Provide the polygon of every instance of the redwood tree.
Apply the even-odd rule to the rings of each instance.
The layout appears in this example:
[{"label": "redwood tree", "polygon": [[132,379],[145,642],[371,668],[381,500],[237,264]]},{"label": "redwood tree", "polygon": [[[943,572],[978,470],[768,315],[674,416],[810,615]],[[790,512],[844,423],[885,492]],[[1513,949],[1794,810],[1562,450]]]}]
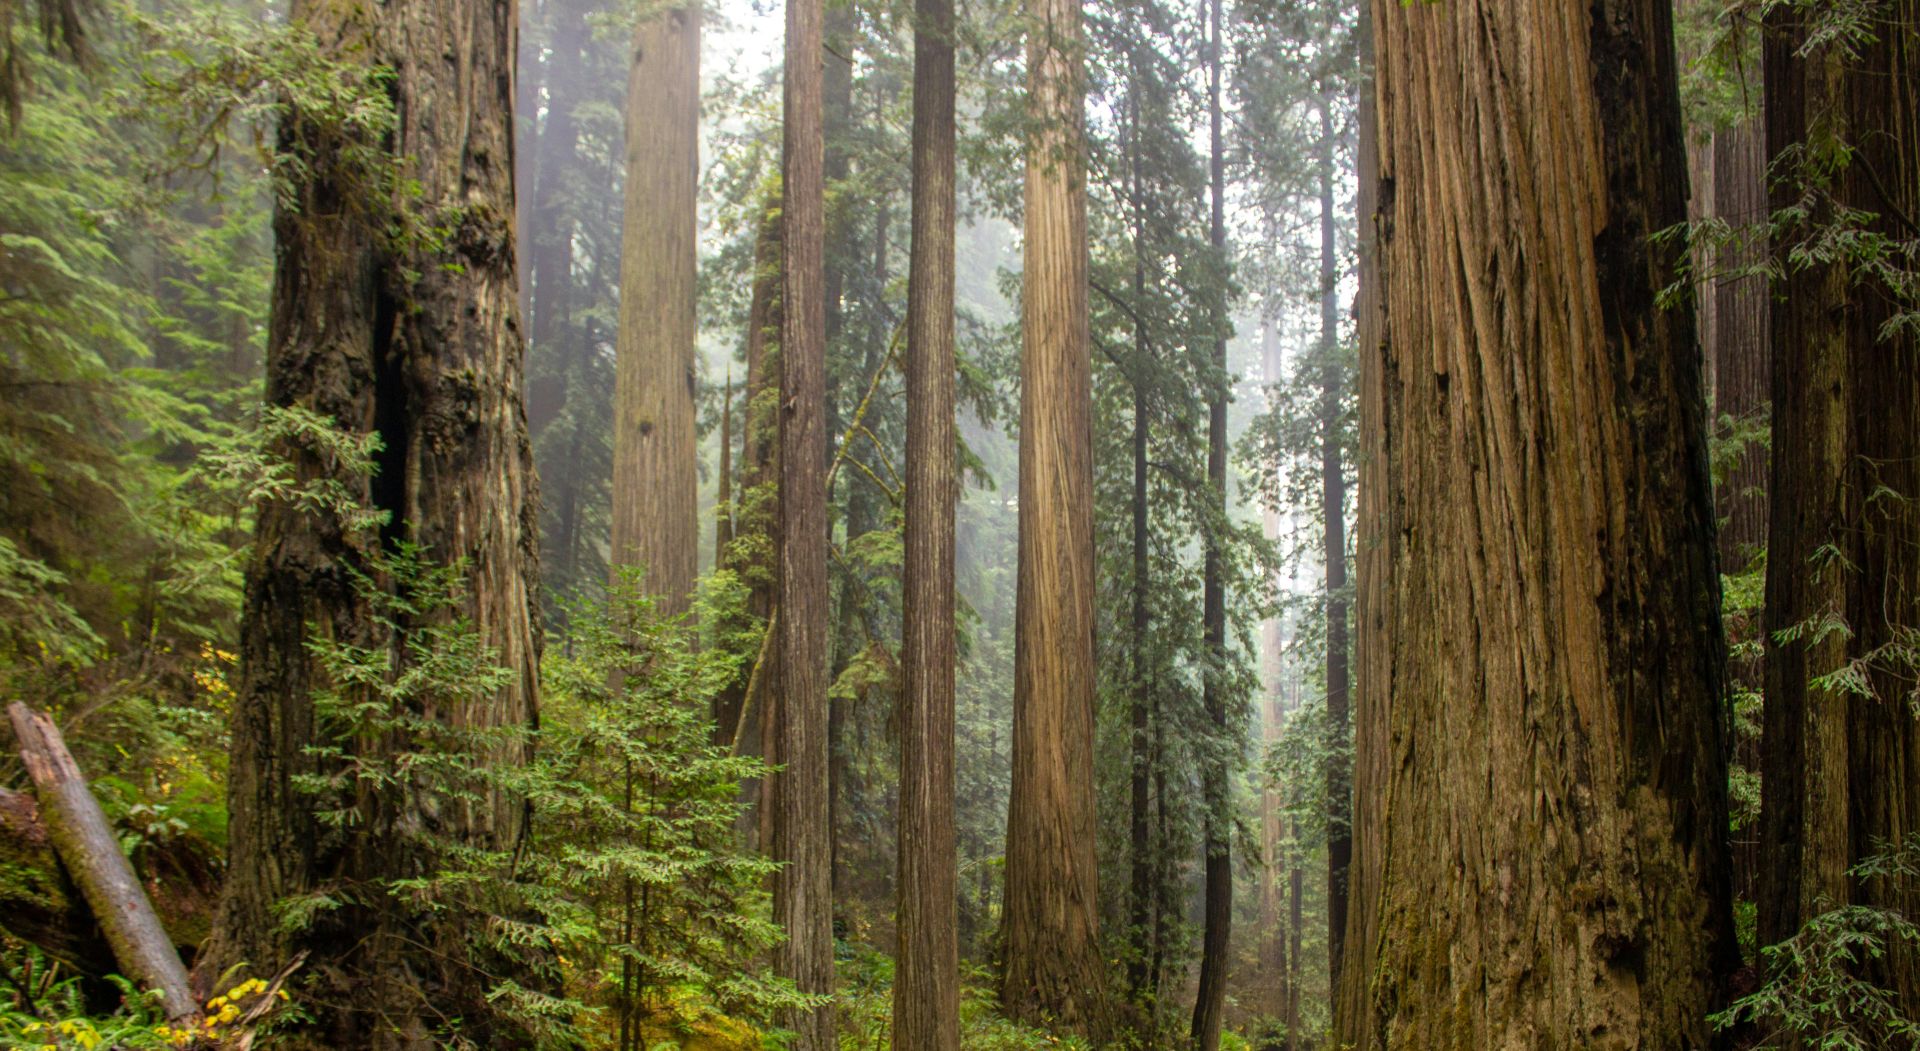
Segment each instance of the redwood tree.
[{"label": "redwood tree", "polygon": [[[1912,916],[1920,901],[1911,877],[1853,875],[1848,871],[1867,857],[1905,846],[1920,829],[1920,729],[1913,712],[1914,671],[1920,662],[1920,339],[1912,259],[1857,250],[1876,241],[1913,244],[1920,205],[1920,0],[1872,5],[1867,39],[1815,38],[1822,7],[1781,7],[1769,21],[1765,54],[1767,143],[1773,162],[1774,208],[1804,209],[1797,220],[1776,227],[1775,249],[1785,277],[1772,305],[1773,458],[1766,608],[1767,632],[1760,942],[1767,945],[1790,937],[1818,913],[1850,905],[1897,910]],[[1908,1017],[1920,999],[1920,952],[1897,938],[1886,956],[1861,962],[1857,974],[1891,989]]]},{"label": "redwood tree", "polygon": [[1733,953],[1727,874],[1725,672],[1700,362],[1691,313],[1655,305],[1678,262],[1649,235],[1685,219],[1686,176],[1668,4],[1659,0],[1463,0],[1434,6],[1378,0],[1373,11],[1378,63],[1378,257],[1385,310],[1361,360],[1375,495],[1362,510],[1359,803],[1380,843],[1363,847],[1352,881],[1353,909],[1373,914],[1343,973],[1339,1037],[1359,1047],[1708,1047],[1708,1016]]},{"label": "redwood tree", "polygon": [[900,787],[898,851],[898,949],[894,990],[893,1046],[904,1051],[959,1051],[959,1020],[956,863],[954,816],[954,576],[956,499],[954,398],[955,164],[954,0],[917,0],[915,26],[912,241],[909,275],[904,620],[902,647],[903,688],[900,701]]},{"label": "redwood tree", "polygon": [[[416,910],[389,882],[443,871],[450,851],[514,851],[525,834],[525,802],[500,789],[458,793],[425,777],[349,795],[351,834],[321,823],[308,778],[352,761],[377,768],[423,743],[427,730],[330,737],[314,700],[329,684],[311,647],[338,643],[391,652],[397,667],[409,661],[408,638],[456,614],[470,621],[507,677],[501,688],[410,714],[461,740],[496,729],[510,732],[464,764],[496,769],[525,761],[537,706],[536,499],[521,392],[523,343],[516,316],[512,101],[515,6],[504,0],[400,0],[370,8],[295,0],[288,16],[346,68],[359,68],[392,99],[393,127],[376,135],[295,108],[282,118],[279,143],[294,178],[275,216],[276,256],[265,389],[269,405],[313,410],[350,435],[378,434],[382,449],[371,478],[313,442],[289,436],[276,449],[302,480],[334,483],[343,499],[317,508],[282,499],[261,508],[247,579],[229,765],[229,867],[207,974],[244,961],[258,974],[305,955],[307,1037],[322,1047],[428,1047],[451,1028],[485,1047],[522,1040],[488,1004],[493,982],[517,973],[513,959],[480,958],[481,919],[468,910]],[[372,556],[404,540],[438,565],[460,565],[467,582],[455,610],[428,617],[402,610],[375,617],[373,595],[394,586]],[[321,893],[337,903],[300,925],[283,922],[280,905]],[[352,525],[367,510],[387,515],[378,531]],[[317,759],[315,746],[340,748],[340,760]]]},{"label": "redwood tree", "polygon": [[[1227,373],[1226,344],[1230,323],[1226,315],[1226,289],[1218,288],[1211,297],[1217,329],[1211,349],[1212,383],[1208,401],[1207,503],[1209,516],[1217,516],[1204,540],[1202,621],[1207,667],[1203,682],[1203,707],[1214,732],[1216,750],[1202,772],[1205,811],[1203,843],[1203,928],[1202,953],[1190,1036],[1198,1051],[1215,1051],[1219,1046],[1224,1013],[1233,911],[1233,875],[1231,842],[1229,708],[1226,683],[1226,602],[1222,556],[1227,507]],[[1208,77],[1210,244],[1224,273],[1227,250],[1225,215],[1225,156],[1223,146],[1222,78],[1223,56],[1221,0],[1208,3]]]},{"label": "redwood tree", "polygon": [[669,611],[684,609],[697,572],[698,524],[695,395],[697,376],[695,349],[697,159],[699,102],[699,12],[689,5],[649,15],[635,29],[628,83],[625,204],[622,228],[620,319],[616,381],[611,565],[642,567],[646,589]]},{"label": "redwood tree", "polygon": [[1103,1037],[1108,1027],[1106,978],[1099,948],[1093,757],[1095,670],[1093,640],[1094,559],[1092,510],[1091,391],[1081,21],[1078,0],[1030,0],[1027,69],[1031,115],[1025,182],[1014,722],[1006,859],[1003,1004],[1014,1019],[1051,1022],[1072,1031]]},{"label": "redwood tree", "polygon": [[[769,712],[769,757],[782,765],[771,792],[771,856],[783,865],[774,880],[774,916],[787,935],[776,955],[776,970],[808,995],[832,993],[833,967],[827,689],[829,628],[825,335],[822,53],[823,0],[788,0],[786,20],[783,147],[780,377],[778,419],[780,498],[777,570],[778,691]],[[783,1023],[796,1033],[794,1051],[830,1051],[835,1046],[832,1008],[824,1006],[789,1012]]]}]

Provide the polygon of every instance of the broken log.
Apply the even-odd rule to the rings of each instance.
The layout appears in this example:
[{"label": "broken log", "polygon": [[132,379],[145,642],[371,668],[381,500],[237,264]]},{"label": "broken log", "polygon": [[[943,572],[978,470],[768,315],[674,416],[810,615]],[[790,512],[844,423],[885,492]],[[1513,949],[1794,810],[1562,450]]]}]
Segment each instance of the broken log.
[{"label": "broken log", "polygon": [[175,1020],[192,1014],[196,1006],[189,989],[187,972],[90,789],[51,718],[16,701],[7,707],[18,745],[40,804],[40,816],[57,854],[90,907],[127,978],[143,988],[159,991],[164,1012]]}]

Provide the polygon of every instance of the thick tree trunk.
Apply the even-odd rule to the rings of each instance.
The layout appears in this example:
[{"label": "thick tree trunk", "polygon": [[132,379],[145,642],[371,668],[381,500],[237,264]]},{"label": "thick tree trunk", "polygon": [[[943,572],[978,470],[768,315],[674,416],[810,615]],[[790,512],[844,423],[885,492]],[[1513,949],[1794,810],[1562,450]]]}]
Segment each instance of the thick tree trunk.
[{"label": "thick tree trunk", "polygon": [[[1762,857],[1768,860],[1760,901],[1760,943],[1783,941],[1820,912],[1849,905],[1891,908],[1912,917],[1920,903],[1912,878],[1849,876],[1858,861],[1904,845],[1920,826],[1920,728],[1911,709],[1913,633],[1920,627],[1920,372],[1920,339],[1911,328],[1882,333],[1894,312],[1916,308],[1877,276],[1844,263],[1789,267],[1772,309],[1772,521],[1768,549],[1765,750]],[[1765,61],[1768,150],[1776,160],[1799,143],[1843,144],[1855,152],[1825,185],[1806,183],[1785,163],[1774,184],[1774,208],[1814,201],[1810,222],[1831,223],[1841,207],[1874,214],[1869,230],[1892,239],[1913,239],[1920,195],[1920,0],[1896,0],[1875,9],[1874,38],[1849,59],[1834,42],[1806,49],[1808,13],[1784,7],[1769,24]],[[1892,989],[1909,1016],[1920,999],[1920,952],[1896,939],[1885,957],[1862,964],[1861,976]],[[1773,247],[1778,258],[1816,230],[1793,227]]]},{"label": "thick tree trunk", "polygon": [[1727,882],[1724,663],[1699,353],[1690,314],[1654,304],[1675,271],[1648,236],[1684,218],[1686,181],[1668,5],[1658,0],[1475,0],[1410,7],[1382,0],[1374,5],[1380,100],[1379,256],[1388,323],[1367,355],[1384,484],[1363,572],[1361,631],[1384,634],[1386,670],[1362,676],[1362,729],[1390,756],[1363,802],[1380,809],[1378,871],[1353,903],[1379,913],[1367,971],[1348,976],[1365,990],[1341,1033],[1362,1048],[1647,1046],[1701,1048],[1733,947]]},{"label": "thick tree trunk", "polygon": [[[823,261],[824,223],[822,92],[822,0],[790,0],[787,6],[782,199],[783,245],[779,428],[780,498],[778,557],[779,704],[770,707],[776,732],[770,740],[784,769],[775,778],[771,855],[784,866],[775,877],[774,917],[788,935],[776,954],[776,970],[807,994],[831,994],[833,973],[827,681],[830,622],[828,578],[827,459]],[[789,1012],[782,1024],[795,1032],[794,1051],[828,1051],[835,1046],[832,1007]]]},{"label": "thick tree trunk", "polygon": [[[1201,1051],[1217,1051],[1224,1015],[1233,911],[1230,776],[1236,740],[1230,742],[1228,703],[1223,677],[1227,667],[1223,543],[1227,509],[1227,378],[1226,341],[1231,325],[1226,307],[1226,292],[1223,286],[1211,298],[1217,332],[1211,349],[1207,473],[1209,512],[1218,516],[1203,543],[1203,639],[1208,669],[1203,678],[1203,704],[1214,738],[1201,774],[1205,812],[1203,838],[1204,905],[1201,961],[1190,1035],[1192,1046]],[[1207,9],[1210,34],[1208,84],[1210,204],[1210,245],[1223,272],[1227,264],[1225,213],[1225,161],[1222,132],[1221,82],[1223,51],[1221,0],[1212,0]]]},{"label": "thick tree trunk", "polygon": [[1029,0],[1028,81],[1034,126],[1027,149],[1023,291],[1014,732],[1008,824],[1002,1001],[1010,1016],[1104,1039],[1109,1027],[1106,980],[1099,944],[1093,762],[1094,696],[1091,398],[1080,10],[1075,0]]},{"label": "thick tree trunk", "polygon": [[89,905],[124,975],[140,987],[159,992],[162,1009],[168,1018],[181,1019],[197,1010],[185,967],[122,849],[116,836],[51,718],[15,701],[8,706],[8,716],[18,743],[19,753],[40,801],[40,816],[56,853]]},{"label": "thick tree trunk", "polygon": [[[277,250],[266,379],[267,401],[321,413],[350,434],[379,433],[383,448],[374,478],[350,471],[323,449],[289,438],[277,449],[302,479],[330,481],[361,507],[389,515],[379,538],[335,512],[276,500],[260,510],[244,606],[229,776],[229,867],[208,973],[245,961],[260,975],[308,950],[308,1039],[339,1048],[426,1048],[447,1019],[459,1018],[463,1036],[483,1045],[518,1039],[488,1006],[487,991],[519,968],[471,946],[479,932],[458,912],[420,916],[383,884],[441,869],[445,858],[417,829],[431,822],[434,841],[482,851],[511,851],[524,836],[525,802],[498,788],[455,802],[422,785],[361,798],[361,821],[350,838],[322,828],[300,777],[323,772],[309,746],[337,744],[379,764],[409,741],[318,740],[313,692],[324,686],[308,646],[321,642],[390,647],[404,663],[408,621],[389,631],[374,620],[355,580],[375,543],[407,540],[436,564],[463,566],[468,584],[460,609],[510,679],[497,693],[450,702],[431,716],[461,734],[532,728],[537,710],[537,502],[521,391],[523,344],[516,319],[512,110],[515,5],[503,0],[400,0],[372,9],[296,0],[289,15],[338,60],[379,66],[397,121],[384,144],[417,191],[395,200],[371,199],[367,173],[353,169],[335,132],[298,110],[282,120],[281,145],[304,159],[289,202],[275,213]],[[324,890],[344,903],[295,931],[280,921],[278,904]],[[527,761],[528,745],[514,742],[472,760],[494,769]],[[448,226],[443,237],[391,236],[401,209],[414,227]]]},{"label": "thick tree trunk", "polygon": [[959,1051],[959,1009],[954,778],[954,573],[956,500],[954,303],[955,269],[955,93],[953,0],[917,0],[915,18],[912,241],[909,273],[903,675],[900,727],[901,764],[898,833],[898,948],[894,993],[893,1046],[901,1051]]},{"label": "thick tree trunk", "polygon": [[644,572],[644,587],[667,613],[685,609],[697,574],[698,524],[696,421],[696,210],[698,191],[699,11],[685,6],[650,15],[635,27],[627,98],[626,179],[621,258],[621,309],[615,395],[613,502],[610,563],[614,568],[637,566]]}]

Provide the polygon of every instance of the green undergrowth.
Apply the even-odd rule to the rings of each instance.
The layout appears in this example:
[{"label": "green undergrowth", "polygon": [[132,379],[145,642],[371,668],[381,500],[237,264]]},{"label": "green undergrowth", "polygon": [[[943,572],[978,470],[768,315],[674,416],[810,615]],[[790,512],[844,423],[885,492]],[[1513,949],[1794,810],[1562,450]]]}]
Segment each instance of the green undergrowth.
[{"label": "green undergrowth", "polygon": [[[855,945],[846,947],[838,963],[839,1048],[843,1051],[886,1051],[890,1047],[892,1003],[893,959],[869,946]],[[961,995],[961,1047],[967,1051],[1071,1051],[1090,1047],[1082,1040],[1019,1024],[1000,1015],[990,974],[983,968],[963,965]]]}]

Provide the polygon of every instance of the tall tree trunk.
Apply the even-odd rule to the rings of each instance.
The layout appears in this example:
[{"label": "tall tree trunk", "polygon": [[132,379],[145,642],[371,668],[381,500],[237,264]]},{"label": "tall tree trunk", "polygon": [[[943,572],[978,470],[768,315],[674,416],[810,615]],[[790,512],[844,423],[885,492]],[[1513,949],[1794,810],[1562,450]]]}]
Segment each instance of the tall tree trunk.
[{"label": "tall tree trunk", "polygon": [[[807,994],[831,994],[833,982],[833,953],[827,723],[829,639],[826,398],[823,264],[824,220],[822,78],[822,0],[790,0],[787,6],[782,189],[783,250],[779,428],[780,500],[778,559],[779,702],[768,709],[775,714],[778,773],[771,833],[772,858],[784,865],[774,879],[774,917],[788,935],[776,954],[776,970]],[[832,1007],[789,1011],[782,1024],[795,1032],[794,1051],[828,1051],[835,1046]]]},{"label": "tall tree trunk", "polygon": [[1093,762],[1094,696],[1091,396],[1080,8],[1076,0],[1029,0],[1028,81],[1032,117],[1025,181],[1025,260],[1023,277],[1014,733],[1007,835],[1002,1003],[1015,1019],[1050,1023],[1103,1040],[1108,1030],[1107,991],[1099,944]]},{"label": "tall tree trunk", "polygon": [[[1710,292],[1715,304],[1712,340],[1707,346],[1712,358],[1715,414],[1750,425],[1766,416],[1771,392],[1771,358],[1768,345],[1768,279],[1760,273],[1746,276],[1718,278]],[[1714,134],[1714,215],[1744,232],[1744,238],[1722,249],[1716,269],[1724,273],[1754,267],[1766,261],[1767,200],[1765,130],[1756,118]],[[1766,490],[1768,459],[1764,442],[1747,443],[1717,498],[1722,568],[1734,573],[1747,567],[1767,542],[1768,504]]]},{"label": "tall tree trunk", "polygon": [[714,545],[713,568],[720,569],[726,562],[726,550],[732,539],[733,500],[732,489],[732,444],[734,389],[729,366],[721,391],[721,419],[718,447],[718,465],[716,473],[716,495],[714,519]]},{"label": "tall tree trunk", "polygon": [[1339,273],[1335,208],[1335,135],[1330,92],[1320,100],[1321,150],[1318,160],[1320,227],[1320,415],[1324,590],[1326,598],[1325,659],[1326,761],[1329,977],[1336,982],[1343,962],[1341,939],[1347,923],[1349,871],[1352,857],[1349,690],[1350,686],[1346,547],[1345,360],[1338,343]]},{"label": "tall tree trunk", "polygon": [[[823,175],[828,200],[836,205],[826,211],[823,255],[824,319],[828,395],[826,429],[830,462],[839,452],[833,445],[845,433],[846,419],[842,399],[857,399],[863,387],[838,371],[852,356],[843,352],[845,274],[857,255],[852,209],[837,193],[849,175],[848,145],[852,113],[853,4],[829,3],[824,14],[822,55]],[[841,696],[828,697],[828,791],[831,881],[835,902],[846,894],[847,871],[842,858],[843,798],[849,761],[845,738],[849,701]],[[842,564],[840,585],[835,605],[836,627],[830,638],[829,686],[838,680],[859,648],[862,597],[853,567]],[[863,502],[869,497],[860,478],[850,477],[845,489],[846,499],[842,520],[847,543],[866,530]],[[834,493],[828,492],[829,536],[833,533]]]},{"label": "tall tree trunk", "polygon": [[[778,202],[768,197],[758,218],[744,352],[746,373],[741,400],[740,453],[728,524],[730,539],[759,536],[771,539],[777,531],[766,487],[773,479],[775,440],[778,426],[775,408],[778,362],[777,349],[781,319],[780,304],[781,241]],[[720,694],[715,702],[716,739],[742,742],[741,754],[762,755],[761,719],[746,712],[752,667],[747,667]],[[746,613],[764,621],[773,609],[775,568],[763,557],[752,557],[771,548],[755,545],[728,548],[721,566],[739,575],[748,588]],[[763,684],[759,692],[763,698],[771,694]],[[751,799],[755,790],[749,785],[746,794]],[[750,720],[744,729],[740,724],[742,717]]]},{"label": "tall tree trunk", "polygon": [[[1151,828],[1151,780],[1154,758],[1151,735],[1153,703],[1148,640],[1151,624],[1149,589],[1151,571],[1148,497],[1150,418],[1145,372],[1150,356],[1149,334],[1139,314],[1133,315],[1134,361],[1132,376],[1132,483],[1129,509],[1131,530],[1130,647],[1131,663],[1129,845],[1130,875],[1130,954],[1128,968],[1128,996],[1133,1003],[1153,1015],[1153,988],[1149,970],[1156,860]],[[1146,233],[1138,134],[1140,123],[1137,91],[1128,92],[1127,129],[1134,145],[1129,149],[1130,205],[1133,245],[1132,296],[1136,305],[1144,300]]]},{"label": "tall tree trunk", "polygon": [[[1817,913],[1849,905],[1889,908],[1914,916],[1920,897],[1912,878],[1850,876],[1860,860],[1905,845],[1920,826],[1920,733],[1911,706],[1914,633],[1920,625],[1920,351],[1914,327],[1882,331],[1894,314],[1920,306],[1869,270],[1843,261],[1789,266],[1770,321],[1773,352],[1772,522],[1768,548],[1765,746],[1762,856],[1769,861],[1760,898],[1760,941],[1765,945],[1788,938]],[[1833,223],[1840,208],[1870,212],[1869,231],[1895,240],[1915,238],[1920,199],[1920,0],[1897,0],[1874,8],[1873,36],[1849,58],[1834,41],[1808,47],[1810,10],[1783,7],[1769,22],[1765,56],[1767,140],[1775,163],[1774,208],[1814,201],[1810,223]],[[1909,1015],[1920,1000],[1920,952],[1897,938],[1885,957],[1862,963],[1861,976],[1889,987]],[[1853,152],[1837,170],[1813,180],[1782,154],[1803,143],[1817,153],[1843,145]],[[1773,248],[1778,260],[1818,230],[1791,227]]]},{"label": "tall tree trunk", "polygon": [[[1769,284],[1765,275],[1728,276],[1767,262],[1766,225],[1768,217],[1764,123],[1757,116],[1713,136],[1713,213],[1743,235],[1720,251],[1715,270],[1719,273],[1709,293],[1714,305],[1710,338],[1702,342],[1710,354],[1716,434],[1743,443],[1716,487],[1720,561],[1724,572],[1754,571],[1767,543],[1769,443],[1758,437],[1770,414]],[[1763,613],[1730,621],[1726,628],[1737,647],[1730,665],[1730,677],[1740,692],[1764,697]],[[1749,821],[1732,837],[1734,894],[1736,901],[1758,901],[1764,867],[1759,822]],[[1761,735],[1737,734],[1734,740],[1736,762],[1749,771],[1760,771],[1765,762]]]},{"label": "tall tree trunk", "polygon": [[[584,5],[577,0],[548,0],[559,6],[553,22],[552,72],[548,79],[548,115],[539,141],[541,152],[531,198],[531,227],[522,230],[530,258],[531,353],[557,355],[578,353],[580,349],[571,338],[573,291],[573,228],[566,202],[565,188],[577,159],[579,129],[576,114],[584,88],[581,67],[589,40]],[[531,430],[537,435],[563,410],[568,391],[564,388],[572,369],[553,370],[561,389],[549,392],[529,388],[527,409]]]},{"label": "tall tree trunk", "polygon": [[691,5],[652,13],[635,27],[628,84],[625,205],[622,227],[620,318],[615,397],[613,499],[610,565],[641,568],[644,588],[666,613],[685,609],[697,574],[699,532],[695,400],[697,376],[696,349],[699,72],[699,10]]},{"label": "tall tree trunk", "polygon": [[[418,192],[396,203],[367,199],[366,176],[342,156],[341,133],[297,109],[282,119],[280,145],[305,161],[274,221],[277,242],[266,385],[268,403],[314,410],[352,434],[378,433],[384,447],[375,477],[352,472],[324,449],[290,438],[276,448],[302,479],[327,479],[359,506],[389,515],[380,537],[353,527],[338,510],[274,501],[261,508],[246,588],[229,771],[229,867],[207,974],[244,961],[262,973],[306,950],[312,1042],[342,1048],[426,1048],[449,1018],[460,1018],[462,1036],[483,1045],[512,1045],[523,1038],[491,1009],[486,993],[523,966],[473,947],[481,919],[458,910],[419,914],[385,882],[440,870],[447,862],[436,842],[479,851],[512,851],[525,835],[525,801],[496,789],[456,801],[419,784],[365,795],[351,838],[322,827],[301,778],[328,771],[309,749],[327,743],[377,765],[410,747],[407,740],[320,739],[313,692],[328,685],[308,647],[327,642],[390,648],[401,665],[415,621],[381,625],[356,580],[377,544],[407,540],[438,565],[462,564],[468,583],[458,612],[474,624],[493,661],[512,673],[492,695],[454,698],[430,716],[461,733],[533,728],[537,704],[536,497],[521,390],[524,347],[516,319],[512,113],[514,4],[476,0],[400,0],[372,9],[296,0],[289,15],[341,61],[383,68],[398,123],[381,145],[403,163]],[[344,903],[297,930],[279,921],[278,903],[325,890]],[[451,221],[446,239],[390,237],[402,208],[421,226]],[[494,769],[526,762],[528,745],[516,742],[468,760]],[[434,842],[414,830],[430,821]]]},{"label": "tall tree trunk", "polygon": [[[1209,525],[1203,553],[1203,640],[1207,661],[1203,681],[1203,704],[1214,735],[1202,771],[1204,806],[1204,923],[1201,962],[1191,1028],[1191,1044],[1200,1051],[1217,1051],[1224,1014],[1233,909],[1232,830],[1229,777],[1237,742],[1229,739],[1228,701],[1223,680],[1227,658],[1223,553],[1227,506],[1227,337],[1230,327],[1224,285],[1211,294],[1215,328],[1210,377],[1207,473],[1209,513],[1217,519]],[[1223,283],[1227,264],[1227,245],[1224,213],[1225,167],[1222,132],[1221,80],[1223,49],[1221,0],[1212,0],[1208,7],[1209,36],[1208,89],[1210,202],[1210,242]]]},{"label": "tall tree trunk", "polygon": [[[1359,1028],[1368,1015],[1366,999],[1375,956],[1379,914],[1370,904],[1383,865],[1381,811],[1388,759],[1387,681],[1392,653],[1382,614],[1388,607],[1388,564],[1380,559],[1357,557],[1354,654],[1361,689],[1353,692],[1349,812],[1353,851],[1348,864],[1346,925],[1329,933],[1341,941],[1341,963],[1329,986],[1337,1040],[1360,1046]],[[1363,13],[1358,30],[1359,62],[1362,78],[1356,110],[1357,293],[1354,306],[1357,355],[1356,553],[1383,542],[1390,524],[1383,509],[1393,506],[1386,490],[1388,457],[1382,339],[1386,331],[1379,259],[1379,129],[1372,19]]]},{"label": "tall tree trunk", "polygon": [[1379,868],[1353,902],[1378,913],[1368,972],[1345,971],[1366,989],[1340,1035],[1361,1047],[1634,1045],[1698,1049],[1712,1040],[1706,1020],[1732,956],[1726,837],[1725,675],[1699,352],[1688,312],[1659,310],[1654,297],[1677,270],[1648,237],[1685,217],[1686,179],[1668,5],[1660,0],[1479,0],[1412,6],[1374,4],[1381,109],[1379,251],[1388,322],[1365,360],[1380,387],[1385,521],[1360,553],[1389,576],[1383,606],[1362,610],[1361,631],[1383,632],[1388,670],[1360,679],[1382,714],[1359,723],[1391,757],[1365,805],[1380,808]]},{"label": "tall tree trunk", "polygon": [[898,948],[894,991],[893,1046],[904,1051],[959,1051],[959,1012],[954,773],[954,569],[956,512],[954,298],[955,272],[955,77],[953,0],[917,0],[915,15],[912,226],[909,269],[904,609],[900,735],[900,793],[898,831]]},{"label": "tall tree trunk", "polygon": [[1286,990],[1286,1026],[1288,1051],[1305,1051],[1311,1042],[1302,1031],[1301,1014],[1301,979],[1304,935],[1303,906],[1304,873],[1298,851],[1300,834],[1298,817],[1292,820],[1292,839],[1295,844],[1289,865],[1289,910]]}]

